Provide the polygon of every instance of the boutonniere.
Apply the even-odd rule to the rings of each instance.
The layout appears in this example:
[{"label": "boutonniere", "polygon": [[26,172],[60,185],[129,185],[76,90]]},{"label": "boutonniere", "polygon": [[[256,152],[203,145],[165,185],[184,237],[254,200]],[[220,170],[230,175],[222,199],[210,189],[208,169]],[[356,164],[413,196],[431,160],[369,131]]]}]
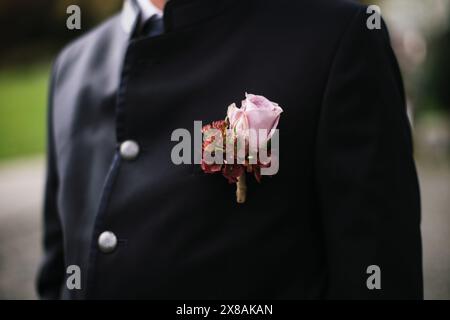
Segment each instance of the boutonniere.
[{"label": "boutonniere", "polygon": [[216,121],[202,127],[203,138],[201,168],[206,173],[220,173],[231,183],[236,183],[236,197],[237,203],[245,203],[247,190],[246,179],[247,173],[253,175],[259,183],[262,175],[274,175],[278,170],[278,159],[277,155],[278,145],[278,132],[277,128],[280,116],[283,111],[279,105],[262,96],[246,94],[246,99],[242,101],[240,109],[234,103],[228,107],[226,119]]}]

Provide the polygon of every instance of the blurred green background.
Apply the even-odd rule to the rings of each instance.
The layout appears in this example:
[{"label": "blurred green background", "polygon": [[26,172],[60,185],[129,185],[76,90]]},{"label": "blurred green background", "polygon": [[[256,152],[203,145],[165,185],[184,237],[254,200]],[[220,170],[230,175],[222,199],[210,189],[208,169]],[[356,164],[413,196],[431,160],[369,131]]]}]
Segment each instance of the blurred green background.
[{"label": "blurred green background", "polygon": [[10,158],[18,156],[40,153],[44,151],[44,119],[46,96],[47,81],[49,69],[46,63],[27,66],[16,69],[3,70],[0,74],[0,135],[1,139],[0,148],[0,159]]},{"label": "blurred green background", "polygon": [[[62,47],[108,17],[119,12],[122,5],[122,0],[0,0],[0,269],[0,298],[19,299],[32,299],[36,297],[33,284],[40,256],[42,188],[44,181],[44,165],[47,87],[51,61]],[[429,299],[450,299],[450,216],[449,116],[450,112],[449,82],[450,68],[450,0],[360,0],[368,4],[378,4],[390,30],[392,44],[400,63],[405,84],[408,102],[408,110],[413,127],[415,142],[415,152],[422,194],[422,226],[424,249],[425,297]],[[66,7],[77,4],[82,10],[82,30],[67,30],[66,25]]]},{"label": "blurred green background", "polygon": [[[122,4],[122,0],[1,0],[0,5],[0,36],[2,40],[0,46],[0,161],[11,159],[21,156],[40,154],[44,152],[47,87],[51,61],[59,50],[72,39],[79,36],[107,17],[119,11]],[[82,30],[67,30],[66,25],[66,8],[73,4],[80,6],[82,13]]]}]

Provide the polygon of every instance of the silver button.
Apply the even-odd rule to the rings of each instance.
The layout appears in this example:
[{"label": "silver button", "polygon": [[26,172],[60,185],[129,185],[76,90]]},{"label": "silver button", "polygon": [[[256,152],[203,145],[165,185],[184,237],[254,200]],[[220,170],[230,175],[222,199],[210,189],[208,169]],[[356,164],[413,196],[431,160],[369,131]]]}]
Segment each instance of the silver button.
[{"label": "silver button", "polygon": [[100,235],[98,239],[98,245],[101,251],[105,253],[109,253],[115,250],[115,249],[117,245],[117,238],[113,232],[109,231],[105,231],[100,234]]},{"label": "silver button", "polygon": [[134,141],[132,140],[128,140],[123,142],[120,146],[120,153],[122,158],[126,160],[132,160],[136,158],[138,156],[139,152],[139,145]]}]

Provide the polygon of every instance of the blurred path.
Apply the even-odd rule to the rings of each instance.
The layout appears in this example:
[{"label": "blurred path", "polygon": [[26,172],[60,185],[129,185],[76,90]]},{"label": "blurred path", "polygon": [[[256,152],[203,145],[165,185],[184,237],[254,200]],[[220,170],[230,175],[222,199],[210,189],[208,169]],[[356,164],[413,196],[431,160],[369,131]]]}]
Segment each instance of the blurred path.
[{"label": "blurred path", "polygon": [[40,225],[41,198],[43,186],[43,167],[44,163],[42,158],[34,158],[36,159],[17,160],[7,163],[0,163],[0,299],[35,299],[34,280],[41,252]]},{"label": "blurred path", "polygon": [[[32,299],[36,297],[34,290],[34,280],[41,252],[40,236],[41,218],[41,198],[43,183],[43,159],[39,158],[28,160],[16,160],[12,163],[0,163],[0,299]],[[419,172],[422,194],[422,205],[423,209],[422,222],[424,254],[425,288],[425,298],[430,299],[450,299],[450,169],[449,165],[441,166],[419,165]]]},{"label": "blurred path", "polygon": [[434,166],[426,165],[419,165],[418,169],[422,198],[422,226],[424,269],[425,299],[450,299],[450,166],[448,162],[444,165]]}]

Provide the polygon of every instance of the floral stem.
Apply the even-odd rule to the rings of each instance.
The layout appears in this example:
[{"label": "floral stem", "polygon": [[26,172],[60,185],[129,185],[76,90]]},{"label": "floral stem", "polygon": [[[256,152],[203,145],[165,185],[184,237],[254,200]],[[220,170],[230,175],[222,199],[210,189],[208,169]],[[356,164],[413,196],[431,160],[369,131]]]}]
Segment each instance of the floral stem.
[{"label": "floral stem", "polygon": [[236,184],[237,188],[236,191],[237,203],[245,203],[246,199],[246,193],[247,189],[246,180],[246,173],[244,172],[243,174],[238,177],[238,180]]}]

